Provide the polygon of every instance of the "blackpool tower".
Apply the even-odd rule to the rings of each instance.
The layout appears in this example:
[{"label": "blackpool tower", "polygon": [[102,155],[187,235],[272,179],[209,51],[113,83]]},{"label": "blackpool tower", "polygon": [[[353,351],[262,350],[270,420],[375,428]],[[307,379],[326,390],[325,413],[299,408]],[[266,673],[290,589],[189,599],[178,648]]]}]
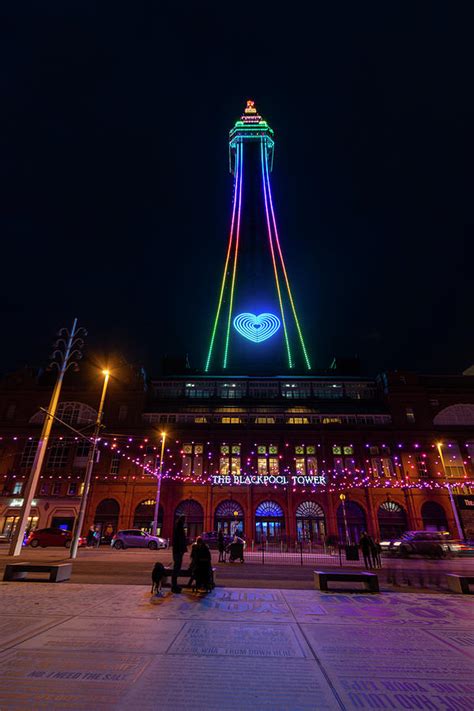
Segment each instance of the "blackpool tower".
[{"label": "blackpool tower", "polygon": [[278,369],[308,371],[311,365],[291,288],[278,231],[270,180],[274,151],[274,132],[257,112],[254,101],[249,100],[243,114],[229,133],[229,168],[234,177],[234,186],[230,230],[223,274],[214,317],[205,367],[205,372],[245,372],[249,374]]}]

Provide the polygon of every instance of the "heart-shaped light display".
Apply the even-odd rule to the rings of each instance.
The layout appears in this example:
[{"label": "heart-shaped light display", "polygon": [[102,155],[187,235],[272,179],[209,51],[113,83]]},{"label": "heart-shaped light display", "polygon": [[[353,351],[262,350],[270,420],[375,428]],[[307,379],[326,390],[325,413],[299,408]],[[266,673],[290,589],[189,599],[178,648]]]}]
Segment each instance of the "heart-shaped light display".
[{"label": "heart-shaped light display", "polygon": [[264,313],[257,315],[250,313],[241,313],[234,318],[233,323],[235,329],[244,337],[253,342],[258,343],[265,341],[277,332],[281,325],[278,317],[270,313]]}]

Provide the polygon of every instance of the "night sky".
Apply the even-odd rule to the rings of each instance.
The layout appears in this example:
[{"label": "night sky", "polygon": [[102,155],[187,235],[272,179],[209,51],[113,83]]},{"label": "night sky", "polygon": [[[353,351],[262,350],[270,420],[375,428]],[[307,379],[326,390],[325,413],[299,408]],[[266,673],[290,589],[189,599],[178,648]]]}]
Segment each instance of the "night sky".
[{"label": "night sky", "polygon": [[473,14],[468,3],[288,3],[285,10],[267,3],[177,2],[47,2],[2,4],[0,74],[1,100],[0,145],[2,262],[0,288],[2,339],[0,370],[4,372],[26,363],[45,365],[56,330],[76,317],[89,331],[90,352],[118,353],[158,374],[163,354],[188,352],[192,367],[203,366],[223,266],[231,211],[232,179],[228,172],[228,133],[250,97],[275,131],[276,147],[272,180],[281,237],[297,303],[314,366],[325,369],[334,355],[359,355],[366,373],[396,368],[432,372],[460,372],[474,363],[473,330],[474,67],[472,38]]}]

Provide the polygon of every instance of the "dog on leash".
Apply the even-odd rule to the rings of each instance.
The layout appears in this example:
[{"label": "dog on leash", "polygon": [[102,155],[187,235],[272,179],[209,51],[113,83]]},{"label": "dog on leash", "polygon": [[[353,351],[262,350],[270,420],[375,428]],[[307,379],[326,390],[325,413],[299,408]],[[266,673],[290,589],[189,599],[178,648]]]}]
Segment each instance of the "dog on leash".
[{"label": "dog on leash", "polygon": [[161,596],[162,592],[161,591],[165,568],[163,564],[159,562],[156,562],[152,571],[152,584],[151,593],[152,595]]}]

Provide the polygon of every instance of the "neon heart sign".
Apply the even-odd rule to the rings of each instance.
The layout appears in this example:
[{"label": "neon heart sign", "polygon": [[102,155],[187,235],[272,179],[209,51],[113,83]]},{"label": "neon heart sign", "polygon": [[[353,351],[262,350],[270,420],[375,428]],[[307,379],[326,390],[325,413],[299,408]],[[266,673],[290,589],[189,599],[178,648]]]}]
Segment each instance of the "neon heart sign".
[{"label": "neon heart sign", "polygon": [[279,318],[273,314],[269,313],[262,313],[258,315],[250,313],[241,313],[234,318],[233,323],[234,327],[242,336],[255,343],[263,342],[275,334],[279,329],[281,324]]}]

